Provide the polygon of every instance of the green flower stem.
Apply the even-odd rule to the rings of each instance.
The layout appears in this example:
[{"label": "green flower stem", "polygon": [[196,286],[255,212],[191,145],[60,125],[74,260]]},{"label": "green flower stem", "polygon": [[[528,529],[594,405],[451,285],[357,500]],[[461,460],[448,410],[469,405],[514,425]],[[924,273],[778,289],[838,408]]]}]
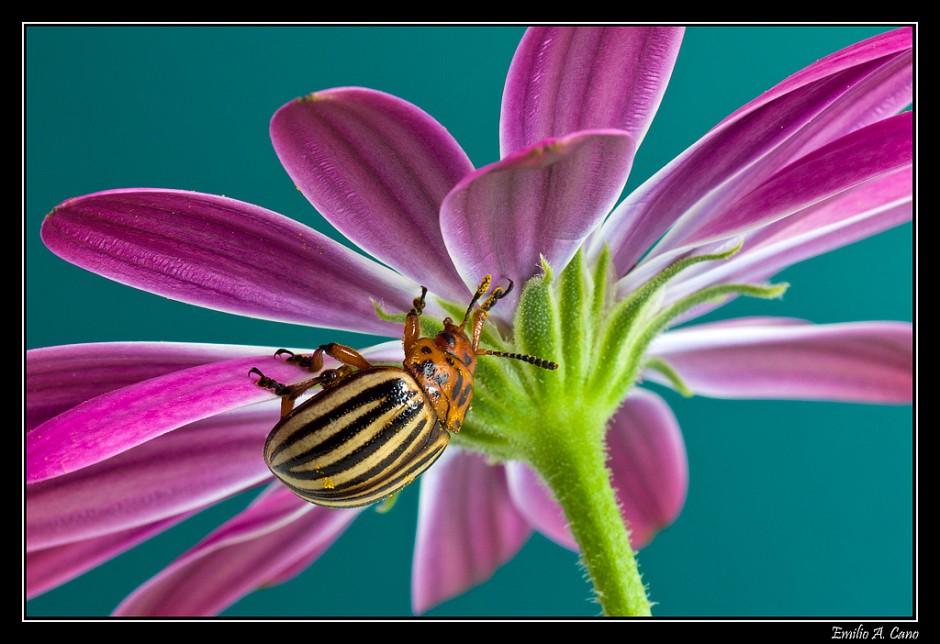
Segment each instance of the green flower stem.
[{"label": "green flower stem", "polygon": [[666,361],[645,355],[654,337],[693,307],[737,296],[769,298],[781,296],[787,285],[720,284],[708,287],[669,304],[664,304],[663,289],[681,271],[700,262],[725,260],[740,249],[740,244],[722,253],[683,258],[670,265],[622,300],[614,300],[608,252],[602,253],[595,266],[587,267],[580,251],[556,278],[548,264],[543,261],[543,274],[527,281],[514,317],[512,351],[559,362],[557,370],[544,370],[516,360],[479,360],[476,368],[473,410],[458,439],[464,446],[484,452],[496,460],[524,460],[537,471],[563,509],[603,612],[609,616],[650,616],[651,608],[630,541],[629,526],[625,524],[606,464],[606,428],[644,368],[659,371],[683,394],[692,394],[679,375]]},{"label": "green flower stem", "polygon": [[589,409],[581,409],[568,418],[556,418],[551,422],[564,431],[548,431],[549,424],[540,423],[545,429],[529,446],[534,449],[528,453],[530,463],[541,475],[564,510],[574,537],[580,546],[582,561],[594,585],[596,597],[606,616],[650,616],[651,609],[629,539],[629,531],[624,523],[605,462],[604,434],[607,422],[607,414],[591,414]]}]

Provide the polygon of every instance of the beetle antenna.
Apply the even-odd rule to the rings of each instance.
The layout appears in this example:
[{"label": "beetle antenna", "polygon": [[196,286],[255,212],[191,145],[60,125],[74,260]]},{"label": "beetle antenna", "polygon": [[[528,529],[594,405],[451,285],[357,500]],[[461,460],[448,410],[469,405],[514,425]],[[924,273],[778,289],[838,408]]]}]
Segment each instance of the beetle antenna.
[{"label": "beetle antenna", "polygon": [[487,355],[510,358],[522,361],[547,370],[555,370],[559,367],[558,363],[531,355],[515,353],[510,353],[485,349],[477,349],[477,355]]}]

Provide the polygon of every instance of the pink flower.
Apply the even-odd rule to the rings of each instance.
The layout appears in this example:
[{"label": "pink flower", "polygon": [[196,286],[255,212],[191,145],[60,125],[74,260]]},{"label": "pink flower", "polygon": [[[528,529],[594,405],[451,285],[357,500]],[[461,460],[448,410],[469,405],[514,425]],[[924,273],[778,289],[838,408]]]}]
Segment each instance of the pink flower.
[{"label": "pink flower", "polygon": [[[483,273],[510,276],[520,284],[538,275],[541,257],[559,276],[574,258],[595,266],[610,248],[611,300],[625,302],[679,262],[687,264],[657,291],[648,316],[664,324],[643,348],[643,377],[715,397],[910,402],[912,386],[911,325],[891,322],[815,325],[787,319],[751,318],[664,329],[711,311],[735,294],[777,295],[762,281],[795,263],[907,221],[911,218],[912,154],[911,79],[911,33],[906,28],[875,37],[813,64],[738,110],[618,204],[635,155],[664,94],[683,33],[675,28],[529,29],[510,67],[502,108],[500,161],[477,170],[443,126],[411,104],[384,93],[354,87],[322,91],[284,105],[271,120],[271,136],[279,157],[298,188],[336,228],[391,270],[284,216],[233,199],[189,192],[143,189],[107,191],[65,201],[48,216],[42,238],[54,253],[97,274],[170,298],[253,317],[400,337],[401,326],[375,314],[406,312],[421,283],[442,300],[462,304]],[[31,350],[27,363],[27,582],[29,595],[41,593],[225,497],[268,480],[260,446],[278,414],[269,394],[246,377],[252,366],[283,382],[307,376],[257,347],[116,343]],[[518,460],[494,466],[474,451],[453,446],[422,480],[412,599],[418,613],[490,577],[537,530],[568,547],[577,548],[562,512],[532,471]],[[311,507],[276,485],[129,597],[117,614],[213,615],[258,586],[285,581],[315,560],[359,513]],[[688,478],[684,444],[675,417],[663,398],[647,389],[631,388],[629,397],[617,396],[607,440],[610,472],[637,549],[676,518],[685,500]],[[522,288],[493,311],[497,323],[507,330]],[[366,352],[376,361],[401,361],[394,341]],[[487,419],[487,396],[482,391],[474,413],[482,424]],[[429,300],[429,318],[443,317],[443,306]]]}]

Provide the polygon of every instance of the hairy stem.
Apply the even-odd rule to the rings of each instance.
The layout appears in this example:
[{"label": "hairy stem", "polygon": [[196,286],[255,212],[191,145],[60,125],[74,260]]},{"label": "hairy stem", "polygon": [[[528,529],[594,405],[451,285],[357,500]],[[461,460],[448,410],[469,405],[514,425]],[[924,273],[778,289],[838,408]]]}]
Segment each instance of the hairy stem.
[{"label": "hairy stem", "polygon": [[543,440],[537,440],[529,461],[548,484],[564,511],[575,539],[579,545],[583,563],[593,583],[597,599],[606,616],[647,616],[651,614],[650,606],[629,539],[629,530],[623,519],[605,462],[604,436],[607,420],[606,415],[578,414],[576,426],[567,419],[552,419],[563,427],[584,426],[588,420],[594,421],[590,431],[542,431]]}]

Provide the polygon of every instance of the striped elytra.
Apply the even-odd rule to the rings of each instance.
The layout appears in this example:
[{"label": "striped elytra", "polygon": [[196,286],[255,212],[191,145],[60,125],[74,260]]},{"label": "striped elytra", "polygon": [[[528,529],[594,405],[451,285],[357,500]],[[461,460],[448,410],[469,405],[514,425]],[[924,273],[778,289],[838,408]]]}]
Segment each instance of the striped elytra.
[{"label": "striped elytra", "polygon": [[[298,355],[281,348],[275,355],[288,355],[287,361],[319,375],[294,385],[284,385],[263,375],[256,367],[250,372],[259,377],[257,384],[282,397],[281,419],[268,436],[263,454],[270,471],[298,496],[315,504],[334,507],[356,507],[370,504],[397,493],[432,465],[447,446],[451,432],[459,432],[470,407],[477,356],[494,356],[518,359],[545,369],[557,369],[557,363],[531,356],[478,348],[481,332],[490,308],[513,288],[496,287],[483,303],[474,308],[489,288],[491,277],[487,275],[476,291],[459,326],[448,317],[443,320],[443,330],[433,337],[421,337],[420,319],[428,289],[423,288],[406,317],[403,338],[404,360],[401,367],[375,366],[356,350],[336,343],[321,345],[310,355]],[[317,385],[323,389],[294,409],[296,398]],[[323,370],[325,354],[340,363],[339,368]],[[469,322],[471,337],[464,331]]]},{"label": "striped elytra", "polygon": [[449,441],[449,434],[440,426],[431,404],[417,382],[401,369],[392,367],[374,367],[352,374],[343,380],[342,386],[325,389],[292,411],[279,422],[268,437],[264,451],[265,460],[274,474],[298,496],[316,504],[338,507],[352,507],[371,504],[401,489],[428,468],[441,454]]}]

